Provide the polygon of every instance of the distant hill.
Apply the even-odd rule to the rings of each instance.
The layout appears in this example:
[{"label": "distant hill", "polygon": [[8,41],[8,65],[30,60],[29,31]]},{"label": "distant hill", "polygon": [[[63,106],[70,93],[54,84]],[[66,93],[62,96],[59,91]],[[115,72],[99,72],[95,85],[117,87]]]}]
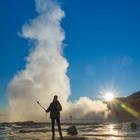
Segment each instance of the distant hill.
[{"label": "distant hill", "polygon": [[139,112],[140,112],[140,91],[138,92],[137,92],[127,97],[126,100],[132,107],[134,109]]},{"label": "distant hill", "polygon": [[131,95],[127,97],[121,98],[117,98],[111,103],[107,103],[109,108],[110,108],[110,112],[109,119],[115,120],[118,121],[125,121],[140,120],[140,91],[135,93],[134,93]]}]

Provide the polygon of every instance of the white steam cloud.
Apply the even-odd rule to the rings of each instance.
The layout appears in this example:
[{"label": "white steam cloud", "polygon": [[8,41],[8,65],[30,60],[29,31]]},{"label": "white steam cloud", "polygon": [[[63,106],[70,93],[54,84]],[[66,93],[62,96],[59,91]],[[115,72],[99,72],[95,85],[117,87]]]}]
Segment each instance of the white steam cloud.
[{"label": "white steam cloud", "polygon": [[21,71],[16,74],[9,84],[9,93],[10,115],[10,121],[35,120],[44,120],[45,118],[43,113],[39,106],[35,103],[38,99],[43,105],[47,107],[52,99],[54,95],[58,95],[63,107],[63,114],[64,118],[70,115],[80,118],[87,116],[89,113],[93,117],[96,113],[103,112],[107,109],[106,105],[100,101],[94,101],[86,97],[81,97],[76,103],[72,103],[68,100],[71,92],[70,89],[70,84],[69,79],[67,75],[68,64],[67,60],[63,56],[63,40],[65,39],[65,35],[63,30],[60,25],[61,21],[64,16],[64,13],[58,3],[53,0],[35,0],[36,4],[36,9],[38,16],[34,19],[30,21],[30,23],[25,24],[22,29],[22,36],[34,42],[34,48],[30,53],[27,59],[27,63],[24,70]]}]

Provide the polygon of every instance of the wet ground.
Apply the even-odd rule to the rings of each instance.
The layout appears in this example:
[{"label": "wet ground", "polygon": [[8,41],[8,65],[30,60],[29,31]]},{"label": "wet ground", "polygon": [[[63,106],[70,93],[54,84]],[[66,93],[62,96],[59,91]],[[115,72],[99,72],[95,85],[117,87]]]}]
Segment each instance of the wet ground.
[{"label": "wet ground", "polygon": [[[132,130],[130,127],[129,123],[107,123],[105,124],[80,124],[82,125],[78,124],[76,126],[78,130],[79,135],[77,136],[80,136],[88,138],[90,140],[140,140],[140,127],[137,129]],[[30,122],[26,123],[1,123],[0,126],[0,140],[47,140],[51,139],[51,136],[50,125],[45,123],[39,123]],[[67,136],[67,128],[68,128],[72,125],[64,124],[62,125],[63,135],[66,136]],[[58,140],[58,132],[56,132],[56,136]]]}]

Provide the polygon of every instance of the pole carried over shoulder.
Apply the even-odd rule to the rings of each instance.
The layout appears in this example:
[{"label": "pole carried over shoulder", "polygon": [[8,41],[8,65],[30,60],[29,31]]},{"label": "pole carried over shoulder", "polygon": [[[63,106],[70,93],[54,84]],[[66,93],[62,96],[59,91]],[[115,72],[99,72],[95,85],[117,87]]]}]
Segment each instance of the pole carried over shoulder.
[{"label": "pole carried over shoulder", "polygon": [[41,105],[39,101],[37,101],[37,103],[46,113],[46,109]]}]

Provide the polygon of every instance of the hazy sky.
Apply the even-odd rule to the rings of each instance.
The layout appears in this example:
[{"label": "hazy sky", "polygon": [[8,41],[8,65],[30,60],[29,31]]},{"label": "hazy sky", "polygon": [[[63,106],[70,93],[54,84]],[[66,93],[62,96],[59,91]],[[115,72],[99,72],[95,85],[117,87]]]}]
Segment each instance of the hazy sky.
[{"label": "hazy sky", "polygon": [[[140,0],[68,0],[62,0],[61,3],[66,15],[62,22],[63,28],[66,34],[64,54],[70,65],[68,71],[68,75],[70,78],[72,94],[70,98],[74,100],[82,96],[87,96],[93,98],[100,98],[100,91],[104,88],[113,89],[117,91],[117,96],[125,96],[130,94],[133,92],[140,90],[140,27]],[[7,102],[6,88],[9,81],[18,71],[24,68],[26,61],[25,59],[31,48],[29,42],[18,35],[24,23],[25,23],[36,16],[34,4],[34,0],[25,0],[21,1],[17,0],[0,0],[0,73],[0,106],[6,106]]]}]

